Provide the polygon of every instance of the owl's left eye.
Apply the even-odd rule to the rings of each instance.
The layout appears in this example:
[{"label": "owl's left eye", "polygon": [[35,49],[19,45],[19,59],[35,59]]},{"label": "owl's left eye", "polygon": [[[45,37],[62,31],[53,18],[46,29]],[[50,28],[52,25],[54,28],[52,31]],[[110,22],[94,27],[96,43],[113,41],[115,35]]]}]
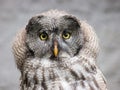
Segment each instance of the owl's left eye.
[{"label": "owl's left eye", "polygon": [[71,33],[64,31],[62,35],[63,38],[65,39],[69,39],[71,35]]},{"label": "owl's left eye", "polygon": [[48,38],[48,34],[45,32],[40,33],[40,36],[39,36],[41,40],[47,40]]}]

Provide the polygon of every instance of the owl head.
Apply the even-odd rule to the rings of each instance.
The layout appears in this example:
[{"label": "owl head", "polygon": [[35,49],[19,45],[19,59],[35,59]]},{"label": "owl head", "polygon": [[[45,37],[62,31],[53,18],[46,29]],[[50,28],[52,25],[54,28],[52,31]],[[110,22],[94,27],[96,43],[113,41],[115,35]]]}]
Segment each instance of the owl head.
[{"label": "owl head", "polygon": [[27,34],[26,35],[26,43],[28,47],[34,54],[35,57],[39,57],[40,58],[45,57],[53,59],[63,57],[68,57],[66,56],[72,57],[78,54],[82,47],[84,43],[83,31],[82,33],[81,28],[81,27],[80,23],[79,23],[77,18],[71,15],[68,15],[67,13],[55,11],[50,11],[46,13],[43,13],[40,15],[35,16],[31,18],[27,26],[26,27]]},{"label": "owl head", "polygon": [[89,58],[96,58],[99,50],[98,40],[96,35],[92,27],[85,22],[80,20],[74,16],[65,12],[56,10],[50,10],[50,11],[43,13],[42,13],[31,18],[26,26],[26,28],[22,30],[18,34],[15,39],[12,46],[14,55],[18,68],[21,69],[24,62],[27,58],[32,57],[45,58],[53,60],[57,60],[56,59],[60,60],[60,58],[69,58],[77,56],[81,60],[86,57]]}]

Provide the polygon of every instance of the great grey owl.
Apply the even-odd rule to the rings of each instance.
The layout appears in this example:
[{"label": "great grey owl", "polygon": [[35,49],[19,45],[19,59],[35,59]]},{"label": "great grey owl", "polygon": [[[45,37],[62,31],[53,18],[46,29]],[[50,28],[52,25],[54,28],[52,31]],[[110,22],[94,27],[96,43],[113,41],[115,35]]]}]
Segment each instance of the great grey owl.
[{"label": "great grey owl", "polygon": [[19,32],[14,41],[12,46],[14,55],[16,62],[16,64],[21,73],[21,82],[20,86],[21,90],[107,90],[106,85],[106,83],[103,75],[98,67],[97,68],[96,62],[96,58],[98,54],[99,50],[98,40],[96,35],[92,27],[85,22],[80,20],[76,17],[63,11],[53,10],[51,10],[44,13],[42,13],[31,18],[25,28]]}]

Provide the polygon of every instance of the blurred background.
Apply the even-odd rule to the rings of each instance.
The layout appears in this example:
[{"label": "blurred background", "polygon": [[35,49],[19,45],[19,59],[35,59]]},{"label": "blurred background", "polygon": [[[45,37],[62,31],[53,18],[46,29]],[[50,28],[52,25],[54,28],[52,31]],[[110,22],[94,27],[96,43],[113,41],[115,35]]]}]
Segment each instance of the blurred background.
[{"label": "blurred background", "polygon": [[17,69],[15,64],[14,59],[11,48],[12,42],[13,39],[18,31],[26,25],[28,21],[31,17],[32,16],[45,11],[52,9],[64,10],[72,14],[73,14],[81,19],[86,21],[92,26],[93,26],[99,38],[101,49],[97,62],[102,71],[106,77],[109,90],[120,90],[120,0],[0,0],[0,90],[19,90],[19,81],[20,73]]}]

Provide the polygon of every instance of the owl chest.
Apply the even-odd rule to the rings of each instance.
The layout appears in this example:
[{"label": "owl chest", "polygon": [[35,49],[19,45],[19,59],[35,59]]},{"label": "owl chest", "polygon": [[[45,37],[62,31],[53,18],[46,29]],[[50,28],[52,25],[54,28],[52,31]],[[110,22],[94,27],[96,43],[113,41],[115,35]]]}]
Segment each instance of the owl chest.
[{"label": "owl chest", "polygon": [[[66,63],[66,65],[64,65],[65,63],[64,64],[59,62],[59,63],[55,61],[56,62],[51,63],[51,61],[47,60],[39,61],[41,60],[36,59],[36,63],[35,60],[29,61],[30,65],[32,64],[32,66],[28,67],[29,66],[27,62],[27,70],[25,67],[25,69],[27,76],[24,76],[28,79],[24,79],[29,81],[26,81],[32,83],[31,86],[33,85],[36,89],[35,90],[98,90],[100,89],[95,89],[98,87],[95,82],[93,78],[93,75],[95,75],[95,74],[91,74],[87,71],[85,69],[80,63],[70,64]],[[91,88],[92,84],[94,84],[94,88],[92,89]]]},{"label": "owl chest", "polygon": [[[44,70],[43,75],[43,80],[41,82],[41,87],[45,89],[42,90],[100,90],[99,87],[99,85],[98,87],[94,80],[91,79],[90,81],[89,79],[87,80],[86,76],[83,75],[82,72],[79,72],[77,75],[77,71],[71,71],[66,69],[62,70],[62,69],[55,68],[51,70],[49,69]],[[95,87],[92,87],[93,86]]]},{"label": "owl chest", "polygon": [[44,69],[43,74],[43,79],[42,84],[41,84],[44,89],[47,90],[81,90],[76,88],[78,88],[78,86],[82,85],[82,82],[81,81],[85,80],[84,77],[81,77],[74,74],[76,73],[69,71],[71,70],[65,69],[59,69],[57,66],[56,68],[52,68],[51,70],[51,68],[47,69],[48,68]]}]

